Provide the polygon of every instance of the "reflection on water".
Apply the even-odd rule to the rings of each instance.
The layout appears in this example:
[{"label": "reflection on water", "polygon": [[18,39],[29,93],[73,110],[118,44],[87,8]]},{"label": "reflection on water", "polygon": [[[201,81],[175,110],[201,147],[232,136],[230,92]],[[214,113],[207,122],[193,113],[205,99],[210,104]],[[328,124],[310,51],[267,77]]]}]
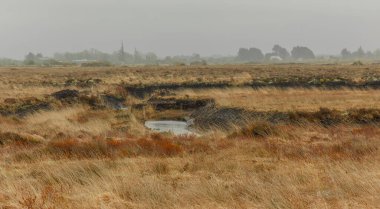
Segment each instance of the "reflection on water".
[{"label": "reflection on water", "polygon": [[189,128],[188,123],[181,121],[146,121],[145,124],[146,127],[152,130],[160,132],[171,132],[176,135],[182,135],[195,134],[189,130]]}]

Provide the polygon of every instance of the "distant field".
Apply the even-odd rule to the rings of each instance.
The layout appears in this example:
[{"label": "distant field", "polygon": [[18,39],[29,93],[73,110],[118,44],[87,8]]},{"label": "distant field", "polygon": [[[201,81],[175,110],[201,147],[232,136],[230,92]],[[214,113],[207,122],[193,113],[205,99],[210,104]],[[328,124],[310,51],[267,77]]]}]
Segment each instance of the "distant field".
[{"label": "distant field", "polygon": [[[0,68],[0,208],[244,208],[377,208],[380,203],[380,160],[379,156],[380,116],[380,65],[327,65],[289,64],[285,65],[253,65],[185,66],[109,67],[102,68],[80,67],[52,68]],[[170,133],[156,133],[144,127],[144,121],[158,119],[187,121],[198,136],[176,136]]]},{"label": "distant field", "polygon": [[286,64],[282,65],[235,65],[205,66],[201,67],[187,66],[111,67],[96,68],[78,67],[34,68],[0,68],[1,77],[0,80],[0,97],[3,99],[7,97],[17,97],[40,96],[54,92],[60,89],[68,88],[89,89],[101,91],[120,85],[127,87],[133,87],[146,88],[160,86],[181,85],[185,88],[188,86],[195,86],[210,85],[230,87],[253,87],[257,86],[264,87],[280,87],[284,86],[295,87],[318,87],[322,86],[329,87],[363,87],[376,88],[380,87],[380,65],[366,65],[362,66],[342,65],[337,65]]},{"label": "distant field", "polygon": [[237,85],[250,82],[256,80],[266,82],[274,82],[285,79],[292,81],[298,78],[311,78],[344,79],[358,83],[368,81],[376,81],[380,79],[380,65],[376,64],[360,66],[344,65],[323,65],[301,64],[283,64],[279,65],[230,65],[200,66],[168,66],[126,67],[107,67],[95,68],[77,67],[37,68],[0,68],[3,84],[22,84],[26,86],[35,86],[41,84],[48,86],[53,86],[62,85],[70,79],[84,80],[100,78],[105,84],[118,84],[121,82],[132,85],[145,84],[145,85],[179,83],[214,83],[223,82]]},{"label": "distant field", "polygon": [[204,98],[211,97],[216,100],[217,105],[225,107],[236,107],[259,111],[291,111],[295,110],[302,111],[316,111],[322,107],[331,108],[339,110],[345,110],[355,108],[380,108],[380,91],[371,89],[367,90],[343,89],[337,89],[329,90],[312,88],[314,89],[294,88],[289,89],[269,88],[254,89],[250,88],[234,88],[230,89],[192,90],[185,90],[176,92],[177,95],[182,96],[188,96],[194,98]]}]

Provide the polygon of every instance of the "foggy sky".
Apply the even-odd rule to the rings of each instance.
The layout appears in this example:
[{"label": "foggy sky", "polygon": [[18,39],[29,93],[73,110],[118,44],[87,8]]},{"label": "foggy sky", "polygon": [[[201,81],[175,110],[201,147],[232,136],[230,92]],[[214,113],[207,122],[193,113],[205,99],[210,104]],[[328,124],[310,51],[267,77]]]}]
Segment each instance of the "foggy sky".
[{"label": "foggy sky", "polygon": [[0,57],[21,58],[28,52],[40,52],[46,55],[51,55],[55,52],[78,51],[85,49],[94,48],[107,52],[118,50],[123,39],[126,50],[132,52],[135,47],[142,52],[152,51],[160,56],[199,53],[204,56],[217,54],[228,55],[235,55],[239,47],[259,47],[265,52],[269,52],[274,44],[279,44],[289,49],[296,45],[304,45],[309,47],[319,54],[338,54],[342,48],[356,49],[360,46],[367,50],[372,50],[380,48],[380,1],[375,0],[194,0],[0,0]]}]

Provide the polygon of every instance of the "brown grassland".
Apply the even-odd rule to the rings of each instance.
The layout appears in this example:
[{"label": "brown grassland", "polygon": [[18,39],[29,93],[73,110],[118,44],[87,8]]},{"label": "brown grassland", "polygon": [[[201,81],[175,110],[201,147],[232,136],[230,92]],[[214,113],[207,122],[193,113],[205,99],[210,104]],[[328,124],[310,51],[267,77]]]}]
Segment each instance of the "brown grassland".
[{"label": "brown grassland", "polygon": [[[292,208],[380,208],[380,126],[380,66],[371,64],[361,66],[337,65],[287,64],[279,65],[167,66],[114,67],[96,68],[85,67],[27,68],[0,68],[0,208],[52,209],[71,208]],[[214,121],[194,119],[193,129],[199,135],[183,135],[177,136],[172,133],[156,133],[144,127],[144,120],[155,119],[193,119],[197,114],[206,119],[215,120],[215,124],[232,123],[226,128],[205,128]],[[276,120],[269,117],[254,117],[258,114],[275,115]],[[142,96],[136,93],[135,87],[146,90]]]}]

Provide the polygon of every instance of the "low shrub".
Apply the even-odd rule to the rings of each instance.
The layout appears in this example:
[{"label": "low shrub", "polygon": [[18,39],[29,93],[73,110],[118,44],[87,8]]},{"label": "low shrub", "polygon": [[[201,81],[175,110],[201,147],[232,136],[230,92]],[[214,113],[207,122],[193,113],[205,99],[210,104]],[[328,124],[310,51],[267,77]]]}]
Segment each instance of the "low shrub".
[{"label": "low shrub", "polygon": [[252,124],[247,126],[248,127],[243,128],[237,132],[235,132],[232,136],[234,137],[239,136],[252,137],[256,137],[261,138],[279,134],[278,133],[278,131],[276,127],[272,124],[268,122],[257,122]]}]

